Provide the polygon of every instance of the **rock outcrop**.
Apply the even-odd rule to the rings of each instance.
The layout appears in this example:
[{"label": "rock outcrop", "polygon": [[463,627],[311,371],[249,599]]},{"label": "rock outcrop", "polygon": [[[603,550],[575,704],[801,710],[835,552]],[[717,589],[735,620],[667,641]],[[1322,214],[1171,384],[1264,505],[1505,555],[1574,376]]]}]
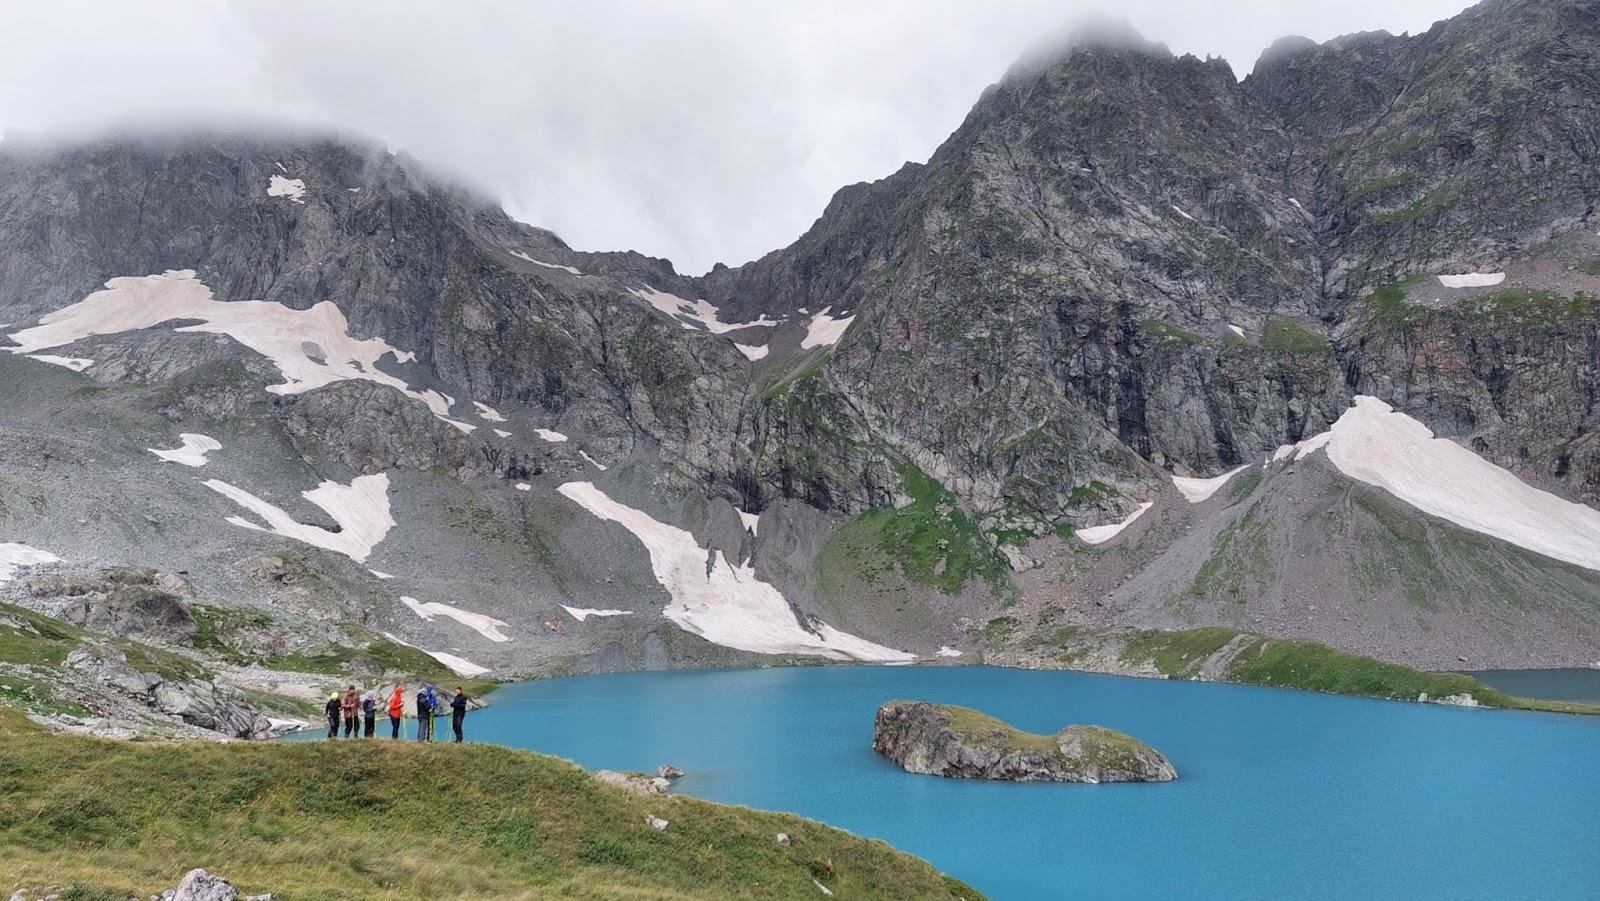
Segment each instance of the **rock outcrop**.
[{"label": "rock outcrop", "polygon": [[1093,725],[1069,725],[1051,737],[1023,732],[970,708],[899,700],[882,704],[876,715],[874,749],[909,772],[952,777],[1027,782],[1162,782],[1176,779],[1176,770],[1163,755],[1126,734]]}]

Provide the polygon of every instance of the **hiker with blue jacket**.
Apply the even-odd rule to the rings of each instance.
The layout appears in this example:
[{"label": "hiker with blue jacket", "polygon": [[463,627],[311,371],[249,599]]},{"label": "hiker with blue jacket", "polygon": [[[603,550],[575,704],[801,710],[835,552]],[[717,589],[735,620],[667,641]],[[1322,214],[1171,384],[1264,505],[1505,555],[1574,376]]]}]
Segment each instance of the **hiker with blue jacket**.
[{"label": "hiker with blue jacket", "polygon": [[429,698],[427,688],[420,688],[416,694],[417,740],[426,742],[431,740],[433,706]]}]

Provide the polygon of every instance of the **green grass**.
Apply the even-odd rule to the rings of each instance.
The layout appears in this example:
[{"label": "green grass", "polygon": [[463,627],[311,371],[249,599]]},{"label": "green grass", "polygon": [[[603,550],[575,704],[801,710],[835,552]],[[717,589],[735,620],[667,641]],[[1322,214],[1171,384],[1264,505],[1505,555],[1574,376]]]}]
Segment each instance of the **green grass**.
[{"label": "green grass", "polygon": [[1581,291],[1570,297],[1549,291],[1523,288],[1513,288],[1464,299],[1456,307],[1462,312],[1487,318],[1496,325],[1505,328],[1535,327],[1561,324],[1572,320],[1593,317],[1596,312],[1596,298]]},{"label": "green grass", "polygon": [[[199,864],[232,880],[244,893],[271,892],[282,898],[819,898],[815,879],[843,898],[980,898],[977,892],[879,841],[865,840],[802,818],[682,798],[642,797],[599,783],[570,763],[525,752],[484,745],[421,745],[407,742],[125,743],[33,733],[0,718],[0,840],[11,885],[76,885],[79,898],[144,897],[176,884],[185,871]],[[662,833],[644,824],[647,814],[670,821]],[[792,837],[788,847],[774,841],[780,831]]]},{"label": "green grass", "polygon": [[1418,200],[1406,207],[1396,210],[1376,212],[1370,214],[1373,221],[1388,225],[1403,225],[1438,214],[1455,204],[1458,198],[1454,191],[1441,187],[1431,191]]},{"label": "green grass", "polygon": [[1407,300],[1407,293],[1413,288],[1421,284],[1428,276],[1422,274],[1413,274],[1398,281],[1378,287],[1366,298],[1368,318],[1380,324],[1396,328],[1410,323],[1414,313],[1414,308]]},{"label": "green grass", "polygon": [[1010,594],[1011,585],[1007,568],[975,519],[962,509],[954,494],[937,481],[910,464],[901,467],[903,491],[912,499],[908,505],[895,509],[875,509],[861,513],[837,530],[830,543],[836,540],[860,546],[874,547],[910,580],[955,595],[971,578],[981,578],[996,592]]},{"label": "green grass", "polygon": [[1589,275],[1600,276],[1600,258],[1594,258],[1578,266],[1579,271]]},{"label": "green grass", "polygon": [[[1051,755],[1070,767],[1076,768],[1080,762],[1061,754],[1055,736],[1027,732],[974,709],[955,705],[934,704],[935,708],[943,715],[950,730],[960,736],[964,745],[995,751],[1003,754],[1013,750],[1029,750]],[[1149,749],[1135,738],[1119,731],[1097,726],[1085,726],[1079,731],[1085,763],[1130,770],[1139,768],[1137,753]]]},{"label": "green grass", "polygon": [[1141,324],[1141,331],[1148,338],[1158,344],[1201,344],[1205,341],[1200,335],[1154,319],[1146,319]]},{"label": "green grass", "polygon": [[1278,317],[1269,317],[1266,322],[1258,345],[1265,350],[1293,354],[1328,353],[1332,350],[1328,337],[1309,330],[1292,320]]},{"label": "green grass", "polygon": [[1179,631],[1156,631],[1139,633],[1128,640],[1121,654],[1123,660],[1134,665],[1151,664],[1161,674],[1173,677],[1186,677],[1192,674],[1197,664],[1220,650],[1240,633],[1236,630],[1219,626]]}]

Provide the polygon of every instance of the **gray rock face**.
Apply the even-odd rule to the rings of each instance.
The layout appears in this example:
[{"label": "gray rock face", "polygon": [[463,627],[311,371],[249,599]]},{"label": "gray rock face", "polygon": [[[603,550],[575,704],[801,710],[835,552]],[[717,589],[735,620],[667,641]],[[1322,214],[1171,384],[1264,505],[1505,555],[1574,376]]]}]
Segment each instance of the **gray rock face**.
[{"label": "gray rock face", "polygon": [[1126,735],[1097,726],[1071,725],[1048,737],[1024,733],[971,709],[909,701],[892,701],[880,706],[875,720],[874,749],[909,772],[960,778],[977,778],[1008,781],[1099,783],[1103,782],[1172,781],[1177,772],[1161,754]]}]

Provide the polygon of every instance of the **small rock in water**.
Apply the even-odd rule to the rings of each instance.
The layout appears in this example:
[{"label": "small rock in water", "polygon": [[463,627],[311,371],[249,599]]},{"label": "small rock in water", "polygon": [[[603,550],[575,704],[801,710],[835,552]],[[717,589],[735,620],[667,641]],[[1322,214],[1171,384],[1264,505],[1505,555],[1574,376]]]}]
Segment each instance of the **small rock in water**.
[{"label": "small rock in water", "polygon": [[668,827],[669,823],[665,820],[648,814],[645,819],[647,825],[658,831],[665,831]]},{"label": "small rock in water", "polygon": [[675,779],[680,778],[685,774],[682,770],[674,765],[664,764],[657,768],[656,775],[661,778],[668,779]]}]

